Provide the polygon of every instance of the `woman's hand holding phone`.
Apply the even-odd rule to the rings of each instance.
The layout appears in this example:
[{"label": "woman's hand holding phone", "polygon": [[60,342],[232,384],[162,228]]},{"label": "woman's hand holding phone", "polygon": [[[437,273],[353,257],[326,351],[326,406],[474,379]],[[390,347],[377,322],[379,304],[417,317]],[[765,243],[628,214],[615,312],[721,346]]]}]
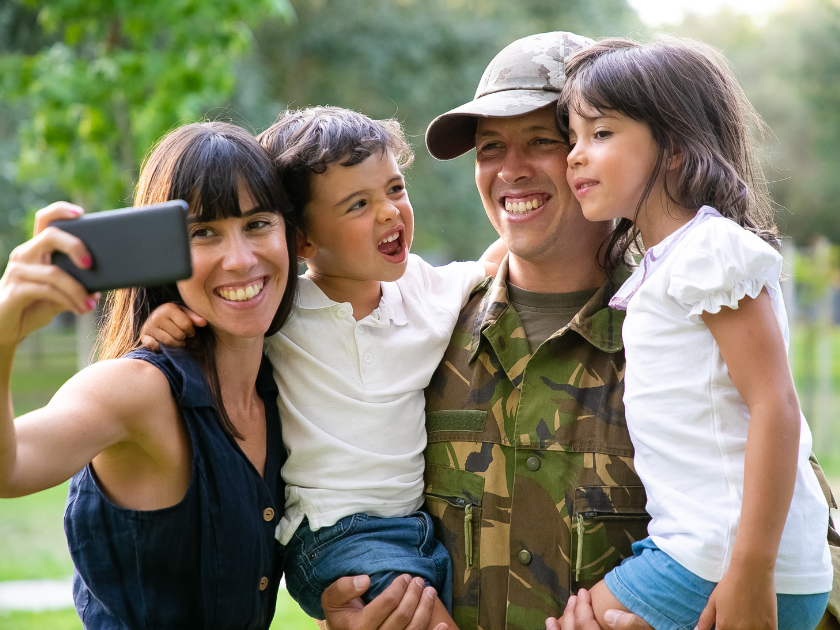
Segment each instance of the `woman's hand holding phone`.
[{"label": "woman's hand holding phone", "polygon": [[88,294],[84,287],[66,273],[50,263],[52,253],[57,251],[66,254],[79,269],[91,266],[91,257],[81,240],[59,229],[47,226],[51,221],[77,217],[83,213],[82,209],[72,204],[58,202],[40,210],[36,216],[36,235],[30,240],[17,247],[10,255],[8,265],[0,281],[0,346],[15,346],[31,332],[46,325],[58,313],[69,309],[79,315],[94,309],[99,298],[99,294]]}]

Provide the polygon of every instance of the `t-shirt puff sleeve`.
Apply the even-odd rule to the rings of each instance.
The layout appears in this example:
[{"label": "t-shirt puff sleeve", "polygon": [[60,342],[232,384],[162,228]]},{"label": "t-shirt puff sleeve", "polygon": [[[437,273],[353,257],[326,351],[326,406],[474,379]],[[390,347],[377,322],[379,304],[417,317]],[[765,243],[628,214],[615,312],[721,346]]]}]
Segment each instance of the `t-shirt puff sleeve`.
[{"label": "t-shirt puff sleeve", "polygon": [[773,299],[778,291],[783,259],[780,254],[758,236],[742,228],[728,219],[716,217],[696,227],[675,253],[678,257],[672,269],[666,294],[689,308],[688,318],[693,324],[702,322],[700,315],[704,312],[715,314],[724,306],[737,310],[739,301],[745,297],[756,298],[765,286]]},{"label": "t-shirt puff sleeve", "polygon": [[450,312],[457,315],[464,306],[475,287],[485,279],[486,275],[484,267],[476,262],[454,262],[437,268],[424,262],[420,261],[419,271],[422,277],[427,297]]}]

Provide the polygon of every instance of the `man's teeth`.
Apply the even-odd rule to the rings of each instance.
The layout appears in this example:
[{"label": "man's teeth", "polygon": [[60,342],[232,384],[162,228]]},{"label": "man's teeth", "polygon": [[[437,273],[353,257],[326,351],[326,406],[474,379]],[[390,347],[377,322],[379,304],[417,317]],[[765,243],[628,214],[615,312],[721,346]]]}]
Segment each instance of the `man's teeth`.
[{"label": "man's teeth", "polygon": [[258,282],[242,288],[231,290],[219,289],[219,293],[224,299],[232,301],[243,301],[251,299],[261,292],[264,285],[263,281]]},{"label": "man's teeth", "polygon": [[383,244],[391,242],[398,239],[399,237],[399,232],[398,232],[396,233],[395,233],[390,236],[383,239],[379,242],[380,245]]},{"label": "man's teeth", "polygon": [[513,214],[521,214],[539,208],[542,202],[539,198],[535,198],[526,202],[521,201],[517,202],[512,202],[508,201],[505,206],[506,211]]}]

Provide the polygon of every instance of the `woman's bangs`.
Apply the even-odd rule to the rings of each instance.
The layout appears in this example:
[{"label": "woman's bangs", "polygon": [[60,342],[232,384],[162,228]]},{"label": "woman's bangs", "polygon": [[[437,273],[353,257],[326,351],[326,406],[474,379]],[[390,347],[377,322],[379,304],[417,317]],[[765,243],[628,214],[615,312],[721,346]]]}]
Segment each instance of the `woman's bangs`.
[{"label": "woman's bangs", "polygon": [[224,148],[217,146],[213,156],[204,163],[210,165],[195,178],[192,193],[189,197],[190,218],[202,222],[208,222],[231,218],[237,218],[242,215],[240,205],[240,189],[247,190],[256,207],[280,211],[282,205],[272,187],[276,177],[270,164],[265,159],[259,160],[260,156],[250,155],[248,151],[230,142]]}]

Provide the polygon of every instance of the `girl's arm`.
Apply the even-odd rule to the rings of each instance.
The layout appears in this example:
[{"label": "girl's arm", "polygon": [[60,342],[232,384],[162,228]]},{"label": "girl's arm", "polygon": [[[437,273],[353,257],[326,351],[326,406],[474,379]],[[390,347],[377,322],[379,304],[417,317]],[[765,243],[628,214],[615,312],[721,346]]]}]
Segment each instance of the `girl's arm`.
[{"label": "girl's arm", "polygon": [[768,293],[764,289],[755,299],[743,298],[737,310],[724,307],[717,314],[703,313],[702,318],[715,338],[734,384],[749,410],[750,418],[745,459],[743,498],[740,521],[729,569],[713,592],[698,624],[699,630],[708,630],[714,624],[718,630],[734,628],[777,628],[776,599],[774,585],[774,569],[779,546],[794,490],[800,438],[800,411],[780,329]]},{"label": "girl's arm", "polygon": [[481,257],[478,262],[485,267],[485,271],[488,276],[495,276],[502,261],[509,251],[501,239],[497,239],[493,244],[491,244]]},{"label": "girl's arm", "polygon": [[[18,496],[38,491],[57,484],[67,479],[107,448],[121,443],[135,445],[142,451],[150,430],[143,421],[172,401],[165,377],[155,368],[137,361],[117,361],[98,364],[83,371],[65,384],[48,406],[15,420],[10,389],[10,378],[14,354],[19,343],[30,332],[47,324],[56,313],[67,309],[79,314],[92,310],[96,296],[88,295],[80,284],[49,262],[52,251],[63,251],[80,267],[90,266],[90,258],[81,241],[57,228],[48,228],[13,251],[0,284],[0,497]],[[134,434],[140,438],[131,442]]]}]

